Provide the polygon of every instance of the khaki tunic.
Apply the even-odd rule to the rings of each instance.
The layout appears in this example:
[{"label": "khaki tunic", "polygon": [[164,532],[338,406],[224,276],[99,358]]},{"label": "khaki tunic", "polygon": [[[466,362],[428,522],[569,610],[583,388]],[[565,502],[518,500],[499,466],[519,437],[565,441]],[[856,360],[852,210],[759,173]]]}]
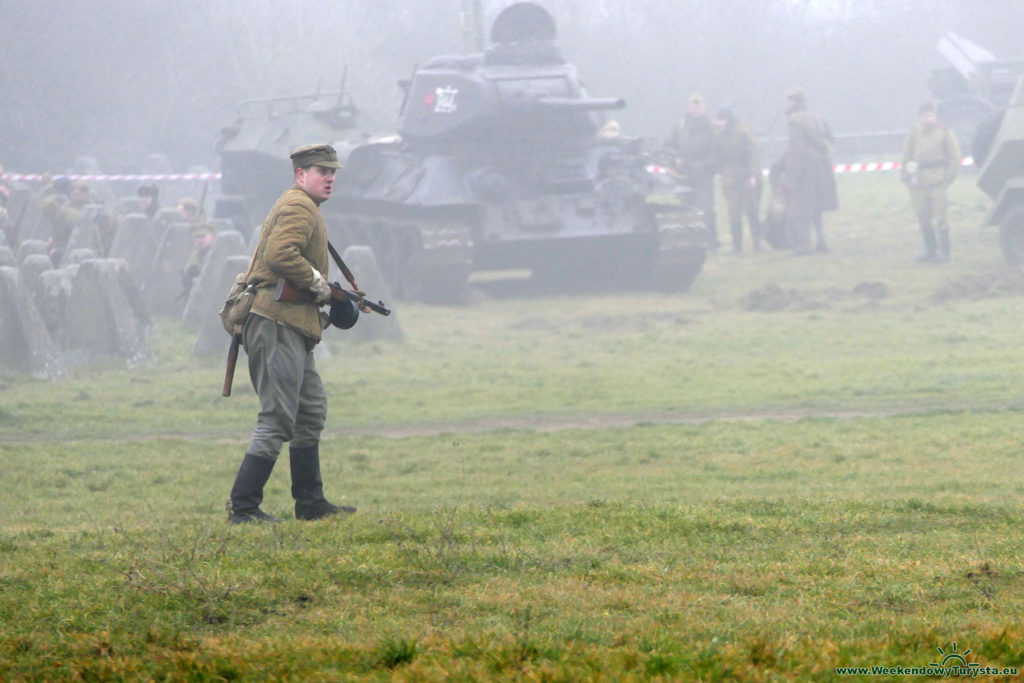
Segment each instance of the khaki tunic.
[{"label": "khaki tunic", "polygon": [[[927,186],[951,183],[958,174],[961,162],[959,145],[951,129],[940,124],[930,125],[916,124],[909,133],[904,144],[901,171],[902,179],[909,184]],[[916,162],[919,168],[915,182],[911,183],[911,179],[907,171],[907,166],[910,161]]]},{"label": "khaki tunic", "polygon": [[[901,177],[908,186],[913,209],[919,222],[924,228],[937,227],[943,230],[948,229],[948,202],[945,190],[958,174],[961,162],[959,146],[954,133],[947,127],[939,124],[925,125],[919,123],[912,128],[905,141],[901,169]],[[918,169],[913,178],[906,168],[911,161],[917,163]]]},{"label": "khaki tunic", "polygon": [[307,291],[313,283],[312,267],[326,276],[329,266],[328,237],[324,220],[317,203],[301,188],[294,186],[282,195],[271,209],[263,225],[255,253],[253,269],[247,282],[259,288],[253,302],[252,313],[271,319],[295,329],[305,336],[320,341],[322,333],[318,306],[310,302],[285,303],[274,301],[274,291],[278,278],[283,277],[298,289]]}]

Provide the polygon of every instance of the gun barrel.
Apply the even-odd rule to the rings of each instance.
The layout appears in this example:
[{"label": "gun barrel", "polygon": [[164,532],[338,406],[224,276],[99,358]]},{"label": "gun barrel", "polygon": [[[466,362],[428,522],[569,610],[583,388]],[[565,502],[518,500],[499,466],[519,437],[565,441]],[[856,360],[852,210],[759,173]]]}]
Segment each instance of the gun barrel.
[{"label": "gun barrel", "polygon": [[537,105],[545,109],[568,111],[594,111],[623,109],[626,105],[625,100],[621,98],[585,98],[579,99],[550,96],[544,96],[536,100]]}]

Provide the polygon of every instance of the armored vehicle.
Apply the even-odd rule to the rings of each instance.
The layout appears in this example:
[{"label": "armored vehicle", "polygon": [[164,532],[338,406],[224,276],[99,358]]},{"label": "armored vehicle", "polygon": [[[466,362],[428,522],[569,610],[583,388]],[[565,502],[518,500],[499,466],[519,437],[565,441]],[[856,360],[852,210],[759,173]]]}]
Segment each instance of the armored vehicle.
[{"label": "armored vehicle", "polygon": [[573,65],[564,60],[554,42],[556,30],[552,16],[537,4],[520,1],[497,15],[491,29],[491,46],[480,53],[430,58],[405,85],[398,135],[346,149],[334,197],[324,208],[329,231],[336,244],[370,244],[395,296],[444,300],[460,298],[471,272],[483,270],[530,270],[534,276],[568,282],[617,280],[686,289],[701,268],[706,253],[699,213],[689,208],[686,186],[658,187],[671,176],[651,173],[638,141],[622,137],[603,113],[625,107],[621,99],[588,97]]},{"label": "armored vehicle", "polygon": [[939,118],[954,130],[963,150],[972,149],[976,127],[1003,110],[1007,105],[1018,78],[1024,71],[1024,58],[1000,59],[985,48],[953,32],[947,32],[938,42],[937,49],[950,66],[934,70],[929,77],[928,86],[936,102]]},{"label": "armored vehicle", "polygon": [[344,78],[338,91],[247,101],[239,103],[236,121],[222,129],[216,147],[221,163],[221,190],[224,194],[215,200],[213,217],[231,219],[247,237],[252,226],[260,224],[282,191],[282,179],[287,179],[291,170],[289,150],[313,142],[332,142],[336,144],[358,137],[357,126],[359,111],[349,94],[344,89]]},{"label": "armored vehicle", "polygon": [[1001,117],[982,158],[975,159],[980,165],[977,182],[978,186],[993,199],[994,203],[985,222],[999,226],[1002,251],[1007,261],[1016,265],[1024,264],[1024,75],[1018,81],[1009,105]]}]

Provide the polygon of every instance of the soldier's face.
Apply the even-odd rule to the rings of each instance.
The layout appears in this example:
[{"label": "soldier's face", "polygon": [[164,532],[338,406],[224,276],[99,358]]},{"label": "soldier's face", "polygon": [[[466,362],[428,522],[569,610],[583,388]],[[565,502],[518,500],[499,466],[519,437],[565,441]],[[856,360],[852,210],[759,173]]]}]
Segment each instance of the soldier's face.
[{"label": "soldier's face", "polygon": [[936,124],[937,120],[937,114],[932,111],[922,112],[919,116],[921,123],[925,125],[932,125]]},{"label": "soldier's face", "polygon": [[312,166],[307,169],[299,168],[296,172],[296,185],[305,191],[317,202],[321,203],[329,198],[331,194],[335,177],[336,169],[317,166]]}]

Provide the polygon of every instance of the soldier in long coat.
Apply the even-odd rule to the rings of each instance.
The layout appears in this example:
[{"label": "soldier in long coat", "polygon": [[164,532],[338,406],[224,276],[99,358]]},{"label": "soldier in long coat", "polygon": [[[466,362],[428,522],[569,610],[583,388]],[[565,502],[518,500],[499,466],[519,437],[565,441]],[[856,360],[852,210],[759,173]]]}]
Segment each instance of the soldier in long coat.
[{"label": "soldier in long coat", "polygon": [[743,230],[743,219],[746,215],[751,235],[754,250],[761,250],[759,210],[763,181],[760,152],[757,141],[748,127],[739,121],[729,109],[721,109],[716,116],[715,159],[723,196],[726,204],[732,239],[733,252],[742,252]]},{"label": "soldier in long coat", "polygon": [[925,251],[918,261],[948,261],[950,256],[949,226],[947,220],[947,188],[957,175],[961,164],[960,151],[956,136],[950,128],[938,122],[935,105],[927,103],[919,108],[919,121],[910,131],[905,141],[901,166],[901,178],[908,187],[913,208],[924,240]]},{"label": "soldier in long coat", "polygon": [[822,118],[807,108],[804,92],[798,88],[791,88],[786,92],[787,110],[788,144],[785,152],[781,182],[785,199],[785,222],[791,246],[799,253],[807,253],[811,250],[810,235],[812,225],[816,234],[816,249],[823,252],[828,249],[824,231],[822,212],[838,209],[838,199],[833,167],[833,137],[830,128]]}]

